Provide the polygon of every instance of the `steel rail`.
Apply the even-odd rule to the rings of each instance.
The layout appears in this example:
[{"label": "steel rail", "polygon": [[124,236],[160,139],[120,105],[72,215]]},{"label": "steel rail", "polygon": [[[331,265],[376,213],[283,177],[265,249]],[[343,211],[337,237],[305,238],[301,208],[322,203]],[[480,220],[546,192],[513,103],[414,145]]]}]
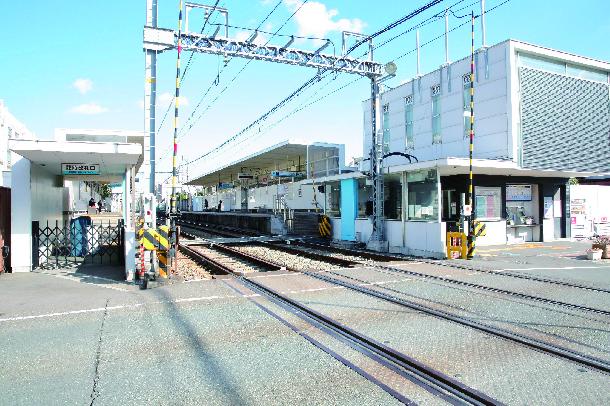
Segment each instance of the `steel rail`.
[{"label": "steel rail", "polygon": [[[417,384],[425,390],[448,401],[453,404],[460,404],[464,401],[474,405],[500,405],[498,401],[438,371],[403,353],[397,351],[371,338],[359,333],[272,289],[247,277],[239,275],[229,267],[196,251],[189,247],[180,245],[180,248],[210,267],[231,274],[246,287],[286,309],[333,337],[349,344],[355,349],[377,362],[411,381],[415,378]],[[218,244],[213,246],[218,249]],[[253,258],[246,254],[247,258]]]},{"label": "steel rail", "polygon": [[[564,307],[576,310],[599,314],[606,316],[610,316],[610,311],[602,309],[571,303],[513,291],[492,287],[471,282],[457,280],[445,277],[418,272],[386,265],[374,264],[364,264],[367,266],[376,269],[381,269],[393,272],[406,274],[424,279],[430,279],[452,284],[486,291],[494,293],[498,293],[532,301]],[[356,253],[350,254],[348,255],[357,255]]]},{"label": "steel rail", "polygon": [[242,276],[238,279],[246,286],[256,292],[272,298],[297,310],[304,315],[349,340],[408,371],[427,383],[439,388],[466,402],[477,405],[499,405],[498,401],[479,391],[468,386],[441,372],[436,370],[405,354],[395,350],[340,323],[266,286],[247,277]]},{"label": "steel rail", "polygon": [[[425,279],[435,280],[451,284],[472,288],[489,292],[502,294],[527,300],[564,307],[569,309],[610,316],[610,311],[602,309],[566,302],[499,288],[492,287],[471,282],[455,280],[450,278],[423,273],[385,265],[374,264],[376,265],[366,264],[366,265],[375,269],[384,269],[392,272],[403,273]],[[332,263],[342,266],[350,267],[359,263],[359,262],[332,257],[324,253],[317,254],[304,251],[278,244],[262,243],[261,241],[260,246],[276,247],[287,252],[300,255],[325,262]],[[316,249],[323,249],[354,256],[368,257],[370,258],[375,257],[399,259],[401,257],[388,256],[361,251],[351,250],[309,243],[297,242],[297,244]],[[431,264],[439,264],[432,261],[419,261]],[[503,275],[503,273],[498,272],[497,274]],[[452,266],[450,265],[440,264],[446,266]]]},{"label": "steel rail", "polygon": [[[554,345],[535,339],[511,332],[497,327],[493,327],[455,314],[433,308],[369,288],[357,285],[323,275],[319,273],[305,272],[300,272],[306,275],[332,284],[337,285],[405,307],[443,319],[467,326],[494,336],[503,338],[545,353],[548,353],[605,373],[610,373],[610,364],[602,360],[562,347]],[[357,279],[346,275],[336,274],[343,278],[350,279]],[[328,273],[335,273],[331,271],[325,271]]]},{"label": "steel rail", "polygon": [[184,254],[188,256],[195,261],[222,274],[231,274],[234,272],[224,264],[201,253],[194,250],[188,246],[179,243],[179,248]]},{"label": "steel rail", "polygon": [[395,260],[416,261],[431,264],[483,273],[528,280],[580,289],[605,293],[610,293],[610,289],[601,288],[582,284],[528,275],[512,272],[508,272],[482,268],[471,265],[462,264],[443,260],[432,260],[425,258],[404,257],[399,254],[393,255],[382,254],[364,251],[335,247],[329,245],[310,242],[301,240],[291,242],[296,245],[300,245],[331,251],[348,255],[355,255],[370,259],[373,259],[386,262]]},{"label": "steel rail", "polygon": [[466,287],[482,290],[489,292],[502,294],[547,304],[569,308],[571,309],[610,316],[610,311],[602,309],[556,300],[498,288],[478,284],[474,283],[447,278],[442,276],[432,275],[391,266],[381,265],[376,264],[370,266],[375,269],[383,269],[397,273],[401,273],[425,279],[429,279]]}]

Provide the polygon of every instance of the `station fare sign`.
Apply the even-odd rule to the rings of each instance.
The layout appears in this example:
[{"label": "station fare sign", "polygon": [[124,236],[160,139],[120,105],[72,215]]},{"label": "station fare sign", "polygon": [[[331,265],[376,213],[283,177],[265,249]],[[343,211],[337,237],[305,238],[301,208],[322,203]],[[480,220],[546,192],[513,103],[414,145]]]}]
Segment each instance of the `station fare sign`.
[{"label": "station fare sign", "polygon": [[254,175],[250,173],[238,173],[238,180],[250,180],[254,179]]},{"label": "station fare sign", "polygon": [[290,171],[272,171],[270,176],[275,178],[282,177],[296,177],[301,176],[305,173],[302,172]]},{"label": "station fare sign", "polygon": [[234,187],[233,183],[221,182],[218,185],[218,189],[221,190],[231,189]]},{"label": "station fare sign", "polygon": [[62,175],[100,175],[100,164],[78,163],[62,163]]}]

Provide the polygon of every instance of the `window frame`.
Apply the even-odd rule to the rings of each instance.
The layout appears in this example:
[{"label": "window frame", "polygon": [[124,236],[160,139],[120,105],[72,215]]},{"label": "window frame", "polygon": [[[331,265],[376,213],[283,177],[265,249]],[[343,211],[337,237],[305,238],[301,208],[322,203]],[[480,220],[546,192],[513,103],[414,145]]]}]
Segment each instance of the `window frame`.
[{"label": "window frame", "polygon": [[436,85],[431,87],[431,110],[432,144],[442,144],[442,119],[441,117],[442,111],[441,99],[442,93],[441,84]]},{"label": "window frame", "polygon": [[405,112],[404,116],[405,122],[405,151],[415,150],[415,141],[414,126],[413,113],[414,107],[413,98],[413,94],[405,97]]}]

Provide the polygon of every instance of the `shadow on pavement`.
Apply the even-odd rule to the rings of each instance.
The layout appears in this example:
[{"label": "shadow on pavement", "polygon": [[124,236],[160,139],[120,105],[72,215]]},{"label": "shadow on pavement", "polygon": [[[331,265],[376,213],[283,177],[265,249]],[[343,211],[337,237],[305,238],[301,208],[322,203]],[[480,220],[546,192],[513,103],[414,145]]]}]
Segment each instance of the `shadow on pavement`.
[{"label": "shadow on pavement", "polygon": [[193,350],[193,357],[197,362],[202,373],[216,385],[222,387],[222,394],[227,398],[225,403],[230,404],[239,405],[248,403],[239,392],[239,388],[226,373],[223,367],[213,352],[206,344],[198,332],[196,327],[183,315],[179,307],[175,304],[174,300],[165,290],[154,290],[156,296],[161,300],[168,309],[169,318],[186,340]]}]

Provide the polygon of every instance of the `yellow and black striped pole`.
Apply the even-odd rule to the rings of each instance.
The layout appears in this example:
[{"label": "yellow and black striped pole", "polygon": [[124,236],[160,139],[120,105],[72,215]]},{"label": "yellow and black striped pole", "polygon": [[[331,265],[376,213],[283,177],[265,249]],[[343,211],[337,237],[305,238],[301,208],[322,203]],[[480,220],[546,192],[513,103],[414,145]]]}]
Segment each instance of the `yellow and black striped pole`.
[{"label": "yellow and black striped pole", "polygon": [[177,60],[176,67],[175,90],[175,102],[174,123],[173,146],[172,173],[172,192],[170,200],[171,236],[171,240],[172,244],[170,252],[171,263],[173,266],[173,260],[176,253],[176,226],[175,222],[176,210],[176,198],[177,164],[178,133],[179,115],[180,93],[180,60],[182,48],[181,43],[182,16],[183,6],[183,1],[180,0],[179,5],[178,37],[177,42]]},{"label": "yellow and black striped pole", "polygon": [[471,259],[474,257],[476,236],[474,234],[474,226],[473,197],[473,160],[474,138],[474,49],[475,43],[474,39],[475,25],[475,21],[474,12],[471,12],[471,49],[470,84],[470,126],[469,149],[469,177],[468,200],[468,204],[471,209],[471,214],[468,218],[468,246],[467,259]]}]

